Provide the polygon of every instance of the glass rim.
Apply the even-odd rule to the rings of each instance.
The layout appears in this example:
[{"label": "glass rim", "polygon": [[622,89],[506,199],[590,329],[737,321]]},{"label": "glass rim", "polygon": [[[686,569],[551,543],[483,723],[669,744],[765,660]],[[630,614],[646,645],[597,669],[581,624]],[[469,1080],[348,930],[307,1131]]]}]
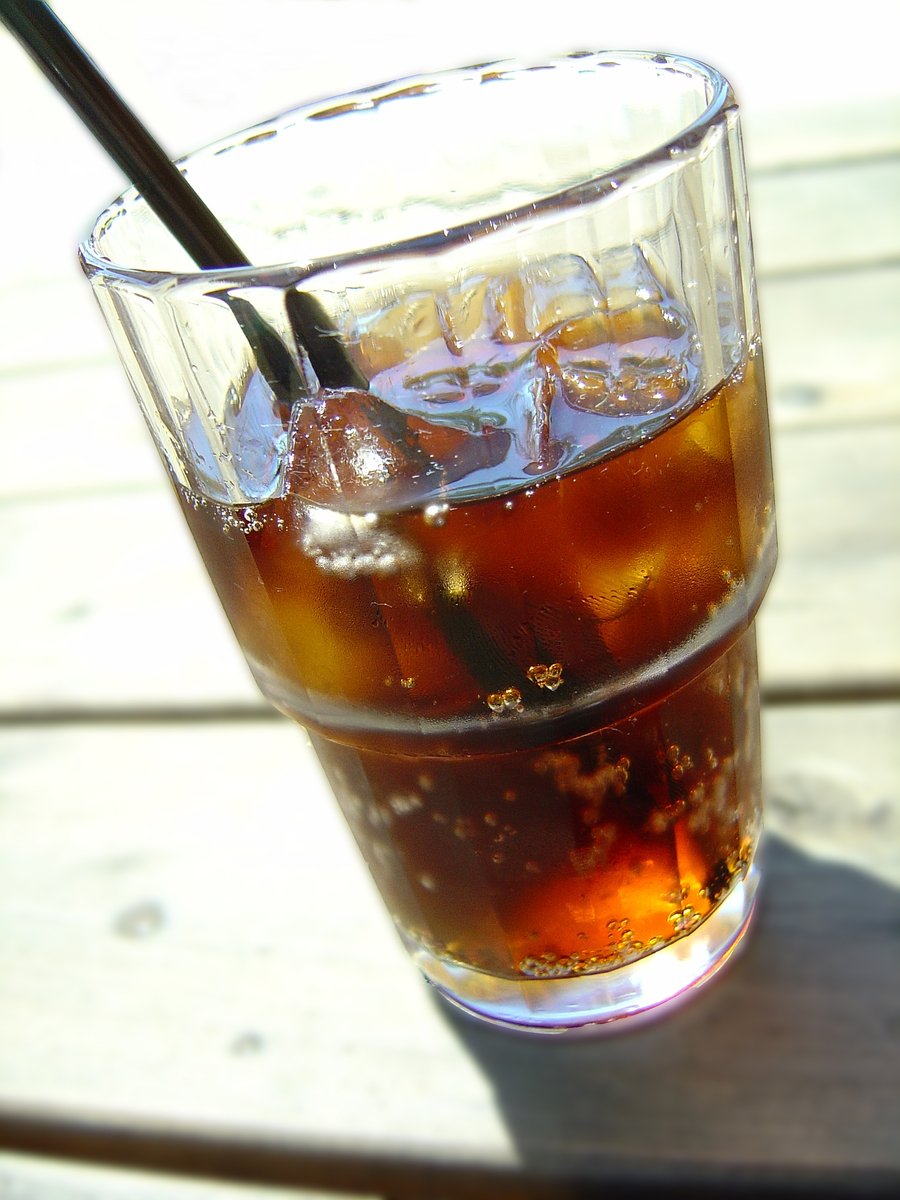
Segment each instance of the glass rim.
[{"label": "glass rim", "polygon": [[263,277],[268,286],[291,286],[340,267],[445,250],[492,233],[501,225],[512,228],[553,209],[558,213],[615,192],[658,168],[675,166],[703,141],[709,129],[738,107],[732,88],[721,72],[701,60],[677,53],[645,50],[581,50],[528,62],[510,59],[402,77],[305,103],[200,147],[176,160],[177,167],[189,167],[192,161],[273,137],[291,125],[353,111],[351,103],[377,104],[383,100],[419,96],[424,85],[449,84],[469,77],[482,82],[565,65],[575,60],[593,60],[598,66],[623,61],[646,62],[678,74],[693,76],[707,85],[710,97],[699,115],[657,142],[652,148],[609,168],[593,172],[584,179],[520,205],[423,234],[353,250],[334,256],[227,267],[173,269],[131,266],[103,255],[95,245],[107,227],[131,205],[151,207],[134,185],[124,190],[99,213],[78,248],[78,257],[88,277],[101,276],[145,288],[213,281],[251,286]]}]

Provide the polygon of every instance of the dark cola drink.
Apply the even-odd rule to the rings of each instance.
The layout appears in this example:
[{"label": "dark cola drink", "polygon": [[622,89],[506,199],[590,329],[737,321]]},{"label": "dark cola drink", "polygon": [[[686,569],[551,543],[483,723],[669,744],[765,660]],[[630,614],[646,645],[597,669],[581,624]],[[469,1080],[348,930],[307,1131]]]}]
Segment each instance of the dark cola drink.
[{"label": "dark cola drink", "polygon": [[622,1009],[621,995],[634,993],[633,1009],[645,1008],[703,975],[704,954],[712,970],[744,925],[751,905],[760,814],[757,677],[753,620],[775,562],[771,476],[761,354],[751,343],[734,370],[707,395],[699,387],[689,322],[653,279],[650,299],[611,315],[562,321],[523,356],[515,327],[521,300],[512,284],[491,297],[490,339],[508,354],[502,371],[475,335],[455,347],[444,329],[413,366],[391,367],[383,329],[362,346],[372,378],[370,391],[324,391],[291,414],[281,495],[264,503],[228,507],[182,492],[186,514],[237,634],[265,694],[309,730],[319,758],[404,941],[430,980],[464,1006],[511,1024],[556,1027],[579,1023],[584,1010]]}]

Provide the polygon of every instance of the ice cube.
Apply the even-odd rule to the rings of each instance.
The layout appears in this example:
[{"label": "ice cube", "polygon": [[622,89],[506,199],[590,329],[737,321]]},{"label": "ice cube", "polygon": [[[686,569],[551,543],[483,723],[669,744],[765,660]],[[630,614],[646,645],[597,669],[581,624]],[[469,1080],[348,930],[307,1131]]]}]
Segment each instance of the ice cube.
[{"label": "ice cube", "polygon": [[279,403],[271,387],[260,370],[252,370],[241,392],[236,390],[226,411],[226,425],[223,437],[227,459],[236,478],[237,492],[243,500],[262,501],[271,498],[276,492],[280,481],[283,458],[288,438]]},{"label": "ice cube", "polygon": [[452,486],[455,498],[555,473],[589,453],[633,441],[695,395],[698,368],[697,336],[686,305],[668,293],[640,246],[624,246],[592,256],[556,253],[539,260],[508,263],[460,275],[438,289],[419,287],[403,293],[381,288],[353,318],[357,352],[370,380],[370,392],[325,391],[299,409],[293,430],[291,488],[311,499],[351,510],[450,499],[445,493]]},{"label": "ice cube", "polygon": [[597,311],[569,319],[548,336],[556,350],[568,401],[576,409],[612,417],[631,417],[663,413],[692,398],[699,372],[699,344],[688,306],[671,295],[654,272],[640,246],[617,247],[597,257],[593,265],[604,301]]},{"label": "ice cube", "polygon": [[363,368],[371,378],[382,372],[400,366],[411,357],[415,357],[422,349],[441,337],[440,325],[432,293],[416,289],[400,298],[376,293],[377,302],[370,309],[355,315],[353,336]]},{"label": "ice cube", "polygon": [[522,469],[527,476],[537,476],[552,470],[560,463],[565,451],[565,444],[555,436],[554,408],[558,409],[562,396],[562,381],[557,356],[550,343],[539,344],[531,362],[530,377],[522,395],[523,401],[521,419],[517,427],[517,445],[523,460]]},{"label": "ice cube", "polygon": [[446,483],[466,480],[467,490],[498,481],[510,485],[523,477],[554,469],[564,454],[549,432],[549,413],[561,385],[555,352],[547,346],[547,334],[579,314],[594,312],[602,299],[587,263],[576,255],[556,255],[535,263],[513,264],[491,273],[474,272],[435,292],[416,291],[398,298],[381,297],[383,307],[365,314],[359,347],[370,370],[372,389],[407,416],[422,440],[441,447],[440,460]]},{"label": "ice cube", "polygon": [[499,429],[476,436],[451,424],[434,423],[398,409],[375,394],[352,389],[322,389],[314,399],[296,406],[291,428],[286,487],[291,493],[313,503],[348,512],[396,510],[443,495],[451,483],[500,462],[507,452],[510,437]]},{"label": "ice cube", "polygon": [[572,254],[558,254],[532,262],[526,262],[496,277],[490,287],[486,298],[489,308],[487,315],[493,337],[500,342],[536,342],[549,336],[565,323],[594,314],[602,309],[603,297],[598,281],[583,257]]},{"label": "ice cube", "polygon": [[280,408],[269,385],[261,373],[248,367],[241,381],[229,387],[220,410],[172,397],[172,413],[179,423],[191,468],[193,486],[198,493],[210,499],[227,503],[258,502],[272,498],[280,489],[282,463],[288,435]]}]

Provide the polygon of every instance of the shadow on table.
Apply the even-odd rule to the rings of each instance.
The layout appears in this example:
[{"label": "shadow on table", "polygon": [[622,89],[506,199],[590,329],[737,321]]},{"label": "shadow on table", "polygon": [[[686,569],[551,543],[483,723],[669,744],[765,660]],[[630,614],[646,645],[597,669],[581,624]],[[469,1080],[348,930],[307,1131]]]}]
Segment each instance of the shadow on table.
[{"label": "shadow on table", "polygon": [[813,1196],[900,1195],[900,892],[856,870],[806,857],[783,841],[770,836],[765,851],[766,880],[756,923],[743,954],[705,991],[661,1021],[628,1031],[591,1037],[537,1038],[500,1032],[440,1005],[463,1045],[494,1084],[500,1109],[529,1177],[564,1181],[557,1191],[538,1188],[534,1194],[577,1195],[603,1184],[603,1194],[673,1195],[774,1195],[773,1188]]}]

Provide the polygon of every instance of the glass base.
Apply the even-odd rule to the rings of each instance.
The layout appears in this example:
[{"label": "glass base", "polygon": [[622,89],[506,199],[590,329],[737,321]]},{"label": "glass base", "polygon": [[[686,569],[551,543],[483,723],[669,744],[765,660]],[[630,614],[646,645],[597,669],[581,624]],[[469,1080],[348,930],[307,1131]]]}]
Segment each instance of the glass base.
[{"label": "glass base", "polygon": [[657,1017],[685,1000],[691,991],[709,980],[726,962],[738,946],[752,918],[759,877],[755,864],[724,900],[694,932],[645,957],[620,968],[596,974],[552,980],[514,980],[494,977],[464,966],[439,959],[423,950],[413,956],[426,978],[443,997],[469,1014],[508,1029],[545,1034],[598,1032],[623,1020],[629,1029],[639,1017]]}]

